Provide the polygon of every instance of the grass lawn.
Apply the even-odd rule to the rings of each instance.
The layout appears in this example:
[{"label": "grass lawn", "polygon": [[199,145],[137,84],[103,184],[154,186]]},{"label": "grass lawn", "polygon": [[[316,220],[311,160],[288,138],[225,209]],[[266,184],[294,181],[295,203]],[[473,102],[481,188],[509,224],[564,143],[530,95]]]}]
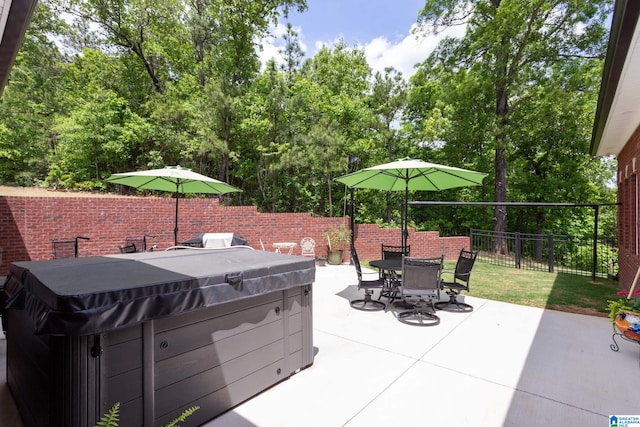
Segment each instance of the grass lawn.
[{"label": "grass lawn", "polygon": [[[469,295],[476,297],[524,305],[570,312],[607,317],[607,300],[620,298],[617,294],[619,287],[618,282],[605,279],[598,279],[595,283],[590,277],[561,273],[552,273],[511,268],[477,261],[474,266],[471,276]],[[443,272],[443,280],[452,280],[455,267],[455,261],[445,263],[445,268]]]}]

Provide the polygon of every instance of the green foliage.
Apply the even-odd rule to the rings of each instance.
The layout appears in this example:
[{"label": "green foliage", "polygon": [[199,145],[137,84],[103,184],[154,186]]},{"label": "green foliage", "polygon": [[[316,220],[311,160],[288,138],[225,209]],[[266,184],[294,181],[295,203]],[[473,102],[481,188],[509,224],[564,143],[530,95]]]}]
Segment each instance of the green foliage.
[{"label": "green foliage", "polygon": [[119,417],[119,411],[120,403],[116,402],[101,418],[96,427],[118,427]]},{"label": "green foliage", "polygon": [[[585,271],[589,271],[592,269],[593,247],[591,244],[584,244],[564,250],[557,249],[568,255],[561,258],[557,256],[556,260],[559,265]],[[597,259],[596,271],[612,271],[618,260],[618,255],[617,250],[608,245],[604,245],[599,243],[597,247],[598,258]]]},{"label": "green foliage", "polygon": [[53,129],[58,134],[56,151],[52,159],[52,169],[56,169],[56,174],[50,174],[47,181],[51,185],[73,188],[79,183],[86,183],[93,180],[100,181],[109,176],[111,171],[123,168],[139,154],[136,147],[148,136],[149,129],[144,120],[130,110],[128,102],[109,91],[99,93],[95,93],[93,97],[75,108],[68,117],[60,117]]},{"label": "green foliage", "polygon": [[339,226],[332,226],[323,232],[323,236],[326,240],[329,251],[338,250],[343,250],[350,244],[351,234],[350,230],[343,224]]},{"label": "green foliage", "polygon": [[44,4],[38,8],[33,17],[29,31],[25,37],[22,48],[17,57],[9,82],[0,99],[0,182],[32,185],[39,182],[45,176],[48,166],[47,158],[50,148],[51,137],[50,130],[54,114],[60,110],[58,83],[62,57],[55,44],[46,37],[50,32],[61,31],[63,24]]},{"label": "green foliage", "polygon": [[[605,21],[611,5],[603,0],[589,2],[508,0],[499,1],[477,0],[455,1],[437,0],[427,2],[418,17],[420,28],[438,30],[452,25],[467,24],[464,38],[445,40],[422,65],[414,78],[415,88],[409,96],[410,105],[408,118],[424,136],[444,142],[443,153],[452,161],[474,165],[476,170],[487,171],[493,169],[494,193],[494,201],[519,200],[535,201],[578,200],[590,192],[587,172],[596,162],[586,156],[603,57],[606,37]],[[506,209],[495,209],[495,231],[506,232],[507,218]],[[541,228],[545,222],[544,216],[537,216],[527,226]]]},{"label": "green foliage", "polygon": [[[257,41],[267,34],[274,21],[290,9],[305,10],[305,0],[169,0],[120,2],[109,0],[44,0],[39,5],[0,103],[0,183],[104,191],[104,179],[111,173],[179,164],[242,188],[243,192],[225,197],[225,203],[254,204],[266,212],[307,212],[328,217],[348,214],[349,192],[333,179],[354,167],[359,169],[403,157],[411,157],[490,173],[483,186],[430,193],[412,192],[412,200],[493,201],[495,196],[491,183],[501,176],[494,167],[496,152],[504,151],[509,201],[615,202],[615,190],[609,187],[616,162],[611,159],[594,159],[586,154],[606,43],[605,18],[609,4],[603,0],[591,2],[507,0],[428,1],[418,15],[420,29],[432,30],[464,20],[467,30],[461,39],[444,39],[409,81],[393,68],[373,74],[363,49],[340,42],[320,49],[314,56],[303,60],[297,33],[289,25],[284,38],[283,65],[274,59],[260,68]],[[410,207],[409,219],[417,230],[438,230],[444,234],[466,233],[470,227],[490,229],[496,215],[490,208]],[[511,209],[505,223],[510,230],[583,235],[591,229],[593,219],[587,211],[558,209],[540,211]],[[360,189],[356,194],[356,221],[393,225],[399,223],[403,194]],[[616,236],[614,208],[601,210],[601,235]],[[505,110],[497,114],[497,89],[504,89]],[[347,159],[351,153],[360,159],[350,166]]]},{"label": "green foliage", "polygon": [[[101,418],[96,427],[118,427],[119,417],[119,411],[120,403],[116,402]],[[182,412],[182,414],[164,426],[167,427],[179,427],[181,422],[183,422],[196,411],[201,407],[198,406],[194,406],[189,408]]]},{"label": "green foliage", "polygon": [[611,320],[613,325],[614,331],[615,333],[615,320],[618,315],[623,311],[640,312],[640,298],[628,298],[620,298],[616,300],[607,300],[607,306],[608,316]]},{"label": "green foliage", "polygon": [[179,427],[179,423],[184,421],[196,411],[199,409],[199,406],[194,406],[187,409],[179,416],[166,425],[165,427]]}]

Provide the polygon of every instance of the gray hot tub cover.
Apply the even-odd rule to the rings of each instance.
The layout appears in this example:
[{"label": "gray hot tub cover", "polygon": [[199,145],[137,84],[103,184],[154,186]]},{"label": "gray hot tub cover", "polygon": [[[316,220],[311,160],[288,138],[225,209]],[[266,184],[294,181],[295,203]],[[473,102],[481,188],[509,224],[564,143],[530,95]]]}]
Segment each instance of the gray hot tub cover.
[{"label": "gray hot tub cover", "polygon": [[37,334],[86,335],[97,334],[144,322],[151,319],[170,316],[265,293],[311,284],[315,279],[315,264],[313,259],[245,249],[223,250],[183,250],[167,252],[150,252],[85,258],[19,262],[13,263],[5,285],[6,308],[24,309],[33,321]]}]

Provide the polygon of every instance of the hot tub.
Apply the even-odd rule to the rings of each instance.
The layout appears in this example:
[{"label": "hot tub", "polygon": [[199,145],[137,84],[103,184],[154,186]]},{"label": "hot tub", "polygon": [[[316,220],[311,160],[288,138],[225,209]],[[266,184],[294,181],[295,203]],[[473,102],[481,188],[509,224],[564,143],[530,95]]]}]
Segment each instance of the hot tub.
[{"label": "hot tub", "polygon": [[201,406],[183,425],[196,427],[313,363],[312,324],[312,284],[315,279],[314,259],[243,249],[149,252],[97,257],[13,263],[4,290],[6,302],[3,313],[7,338],[7,381],[26,426],[93,427],[103,414],[119,401],[121,426],[163,426],[191,406]]}]

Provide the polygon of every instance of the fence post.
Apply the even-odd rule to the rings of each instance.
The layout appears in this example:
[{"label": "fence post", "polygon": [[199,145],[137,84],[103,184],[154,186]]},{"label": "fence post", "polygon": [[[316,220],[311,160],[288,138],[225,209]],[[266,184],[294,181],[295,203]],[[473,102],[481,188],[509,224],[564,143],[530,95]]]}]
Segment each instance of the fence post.
[{"label": "fence post", "polygon": [[592,280],[595,281],[596,279],[596,273],[598,258],[597,248],[598,238],[598,227],[599,207],[597,204],[594,208],[594,224],[593,247],[592,271]]},{"label": "fence post", "polygon": [[473,228],[470,228],[469,235],[469,242],[470,246],[469,250],[473,252],[473,230],[474,232]]},{"label": "fence post", "polygon": [[548,253],[549,251],[548,260],[548,271],[553,274],[554,268],[554,238],[553,234],[549,234],[548,237]]},{"label": "fence post", "polygon": [[521,268],[521,245],[520,234],[521,233],[517,232],[514,234],[515,238],[515,268]]}]

